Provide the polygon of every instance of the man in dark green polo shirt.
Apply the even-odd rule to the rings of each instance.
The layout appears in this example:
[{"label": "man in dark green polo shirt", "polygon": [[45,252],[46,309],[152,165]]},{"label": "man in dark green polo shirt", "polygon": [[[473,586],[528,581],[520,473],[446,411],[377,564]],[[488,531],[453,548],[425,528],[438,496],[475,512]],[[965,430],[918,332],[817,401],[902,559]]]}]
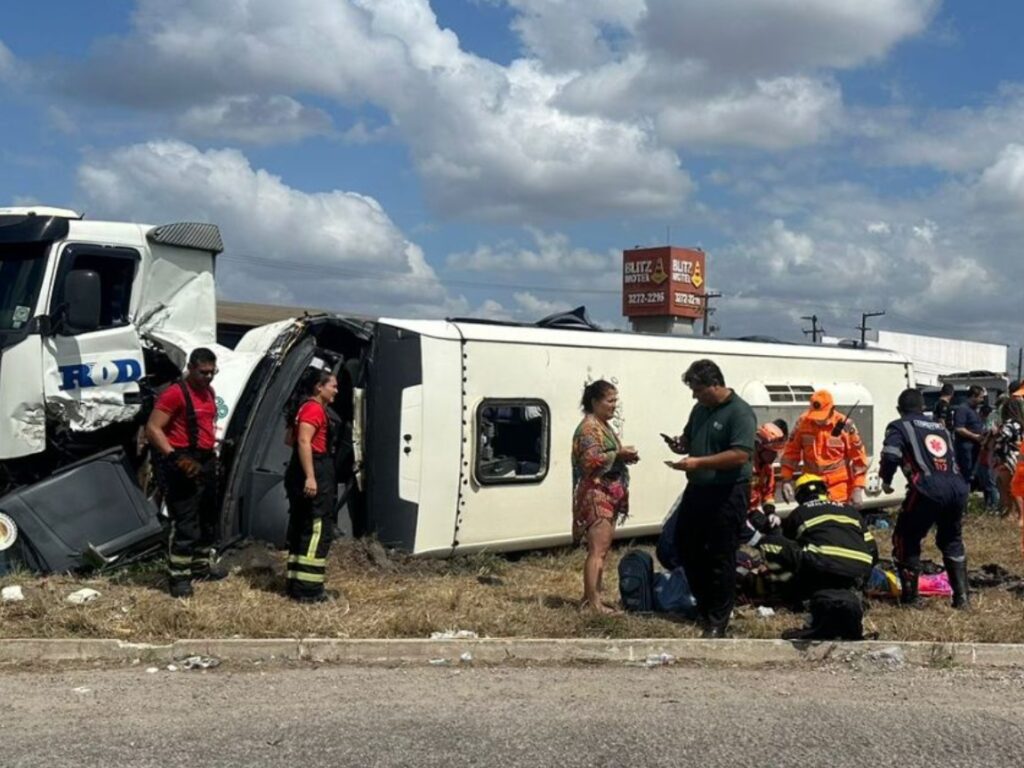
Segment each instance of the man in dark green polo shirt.
[{"label": "man in dark green polo shirt", "polygon": [[665,462],[669,467],[687,473],[687,483],[680,505],[676,530],[676,546],[696,601],[704,638],[725,637],[735,598],[735,555],[747,511],[756,425],[756,418],[750,406],[726,386],[721,370],[712,360],[699,360],[690,365],[682,380],[692,391],[696,403],[681,437],[665,438],[673,452],[686,455],[682,459]]}]

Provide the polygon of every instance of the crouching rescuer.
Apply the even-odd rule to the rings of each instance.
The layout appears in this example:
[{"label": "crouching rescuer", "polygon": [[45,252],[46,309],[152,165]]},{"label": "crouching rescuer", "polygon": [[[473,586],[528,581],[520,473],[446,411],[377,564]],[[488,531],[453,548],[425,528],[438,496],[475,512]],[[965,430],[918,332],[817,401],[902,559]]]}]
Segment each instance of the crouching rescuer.
[{"label": "crouching rescuer", "polygon": [[885,492],[893,493],[891,484],[897,468],[901,468],[908,480],[908,489],[893,532],[893,552],[901,584],[901,603],[914,605],[918,603],[918,580],[921,570],[920,557],[922,541],[932,526],[936,526],[936,546],[941,551],[953,593],[952,604],[954,608],[969,608],[966,554],[962,536],[962,520],[969,492],[969,486],[959,471],[954,457],[952,437],[944,424],[925,417],[922,393],[915,389],[906,389],[899,395],[897,409],[901,417],[887,425],[881,459],[880,474]]},{"label": "crouching rescuer", "polygon": [[290,420],[292,425],[293,454],[285,476],[285,486],[290,505],[288,530],[287,593],[292,599],[306,603],[317,603],[331,600],[325,589],[326,561],[331,542],[333,517],[337,503],[336,458],[341,425],[339,418],[330,407],[338,392],[337,378],[329,371],[311,369],[304,379],[300,390],[304,399],[294,410]]},{"label": "crouching rescuer", "polygon": [[197,348],[190,354],[185,377],[167,387],[158,398],[148,421],[146,431],[150,443],[161,457],[159,469],[171,524],[168,552],[168,588],[172,597],[192,596],[193,579],[213,580],[223,578],[224,572],[213,567],[214,545],[217,533],[217,459],[214,451],[217,410],[215,394],[211,384],[216,372],[216,356],[208,348]]},{"label": "crouching rescuer", "polygon": [[871,533],[865,528],[860,514],[854,506],[830,501],[827,482],[819,476],[804,473],[794,483],[798,506],[781,524],[762,539],[758,545],[769,571],[769,577],[794,604],[809,599],[812,618],[811,626],[783,636],[788,638],[861,639],[863,606],[859,594],[878,557],[877,546]]}]

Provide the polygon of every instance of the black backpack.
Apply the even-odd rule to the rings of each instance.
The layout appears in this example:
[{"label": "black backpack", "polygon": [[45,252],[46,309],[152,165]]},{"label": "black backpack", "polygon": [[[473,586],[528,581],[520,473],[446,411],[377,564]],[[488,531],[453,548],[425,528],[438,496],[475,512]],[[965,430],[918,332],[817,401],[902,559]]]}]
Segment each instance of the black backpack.
[{"label": "black backpack", "polygon": [[654,583],[653,558],[646,552],[638,550],[630,550],[620,559],[618,567],[620,599],[626,611],[645,613],[654,611],[654,602],[653,587]]}]

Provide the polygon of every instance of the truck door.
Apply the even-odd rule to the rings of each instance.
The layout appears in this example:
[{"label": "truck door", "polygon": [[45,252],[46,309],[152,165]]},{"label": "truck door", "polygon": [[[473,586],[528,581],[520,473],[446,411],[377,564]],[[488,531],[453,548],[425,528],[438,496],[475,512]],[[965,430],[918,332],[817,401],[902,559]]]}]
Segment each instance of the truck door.
[{"label": "truck door", "polygon": [[133,283],[140,265],[140,254],[135,249],[70,243],[63,248],[57,268],[50,301],[51,333],[44,339],[43,356],[46,408],[51,417],[77,431],[92,431],[115,423],[128,421],[137,414],[141,405],[138,382],[144,372],[141,344],[130,316]]}]

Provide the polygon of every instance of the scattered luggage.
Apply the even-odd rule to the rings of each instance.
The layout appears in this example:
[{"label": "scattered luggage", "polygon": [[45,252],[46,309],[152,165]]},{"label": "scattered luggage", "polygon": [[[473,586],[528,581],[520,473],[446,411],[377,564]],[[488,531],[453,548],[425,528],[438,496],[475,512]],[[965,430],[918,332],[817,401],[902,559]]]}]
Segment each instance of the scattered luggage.
[{"label": "scattered luggage", "polygon": [[620,599],[625,610],[629,612],[642,613],[649,613],[654,611],[654,582],[653,559],[649,553],[639,550],[630,550],[619,561],[618,568]]},{"label": "scattered luggage", "polygon": [[657,573],[654,577],[653,597],[655,612],[677,615],[687,619],[693,619],[697,617],[696,601],[689,586],[684,570],[680,567],[668,572]]}]

